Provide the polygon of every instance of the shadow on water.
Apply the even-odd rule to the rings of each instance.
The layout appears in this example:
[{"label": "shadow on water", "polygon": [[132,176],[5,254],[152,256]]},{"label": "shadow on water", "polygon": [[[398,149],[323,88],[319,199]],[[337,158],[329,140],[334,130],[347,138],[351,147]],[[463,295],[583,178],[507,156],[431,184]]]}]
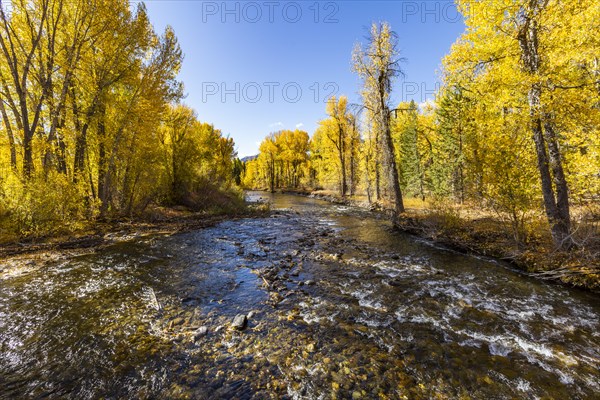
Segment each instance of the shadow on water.
[{"label": "shadow on water", "polygon": [[[0,398],[96,398],[100,397],[169,398],[460,398],[592,398],[600,392],[600,309],[597,296],[535,281],[492,261],[474,258],[439,249],[393,230],[387,221],[369,212],[304,197],[250,193],[270,200],[274,211],[272,217],[225,222],[211,228],[176,235],[139,237],[90,254],[27,266],[21,273],[0,274]],[[233,316],[250,313],[246,330],[229,330]]]}]

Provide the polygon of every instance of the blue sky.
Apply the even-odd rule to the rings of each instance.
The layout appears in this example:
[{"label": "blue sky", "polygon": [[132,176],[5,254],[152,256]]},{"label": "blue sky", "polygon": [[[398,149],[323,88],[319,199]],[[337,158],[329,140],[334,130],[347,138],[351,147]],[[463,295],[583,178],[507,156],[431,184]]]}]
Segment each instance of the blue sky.
[{"label": "blue sky", "polygon": [[346,95],[351,103],[359,103],[360,82],[351,69],[351,54],[356,42],[363,42],[372,22],[387,21],[398,35],[401,55],[408,60],[402,65],[406,75],[405,79],[397,81],[393,97],[396,102],[414,99],[417,103],[433,97],[436,86],[441,59],[464,29],[461,17],[451,1],[232,1],[155,0],[145,1],[151,21],[159,32],[168,24],[174,28],[185,56],[180,78],[184,82],[187,95],[185,103],[197,110],[200,120],[211,123],[235,140],[240,158],[257,153],[259,143],[268,133],[283,129],[301,128],[312,134],[319,120],[325,118],[325,101],[329,94]]}]

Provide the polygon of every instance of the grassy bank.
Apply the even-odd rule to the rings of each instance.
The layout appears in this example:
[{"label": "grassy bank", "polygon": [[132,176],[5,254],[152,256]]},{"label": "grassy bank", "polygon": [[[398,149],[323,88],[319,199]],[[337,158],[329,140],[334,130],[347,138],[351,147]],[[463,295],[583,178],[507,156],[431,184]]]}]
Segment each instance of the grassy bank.
[{"label": "grassy bank", "polygon": [[[600,244],[595,237],[597,227],[593,222],[579,223],[578,230],[582,245],[572,251],[556,251],[542,217],[532,221],[526,240],[516,240],[510,222],[498,215],[472,206],[443,204],[434,204],[416,199],[405,199],[406,212],[394,223],[399,230],[427,239],[463,253],[488,256],[506,261],[531,275],[541,279],[559,282],[572,286],[600,292]],[[331,191],[295,191],[295,193],[318,198],[332,202],[368,208],[386,213],[386,205],[380,203],[370,204],[367,198],[362,196],[343,198]]]}]

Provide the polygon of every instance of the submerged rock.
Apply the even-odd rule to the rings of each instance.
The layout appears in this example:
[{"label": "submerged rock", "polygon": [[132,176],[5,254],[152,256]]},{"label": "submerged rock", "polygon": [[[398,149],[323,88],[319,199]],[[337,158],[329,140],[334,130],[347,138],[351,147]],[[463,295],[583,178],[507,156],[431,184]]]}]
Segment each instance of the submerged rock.
[{"label": "submerged rock", "polygon": [[202,326],[196,330],[193,335],[194,342],[195,341],[197,341],[208,334],[208,327],[204,326]]},{"label": "submerged rock", "polygon": [[238,314],[233,320],[231,326],[232,329],[236,330],[240,330],[240,331],[245,329],[247,325],[247,319],[246,315],[240,314]]}]

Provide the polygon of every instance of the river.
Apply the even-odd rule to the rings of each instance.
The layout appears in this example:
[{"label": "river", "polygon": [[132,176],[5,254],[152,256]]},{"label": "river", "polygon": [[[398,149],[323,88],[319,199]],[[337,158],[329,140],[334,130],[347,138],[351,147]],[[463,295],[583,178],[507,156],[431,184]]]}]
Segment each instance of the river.
[{"label": "river", "polygon": [[[465,398],[488,399],[583,399],[600,397],[600,305],[598,295],[534,280],[496,261],[458,254],[393,230],[385,219],[367,211],[297,196],[249,193],[270,200],[273,211],[271,217],[227,221],[210,228],[170,235],[136,235],[94,252],[46,259],[5,261],[0,271],[0,399],[41,398],[93,399],[97,398],[292,399],[396,399]],[[239,314],[249,315],[247,328],[241,331],[229,329],[232,319]]]}]

